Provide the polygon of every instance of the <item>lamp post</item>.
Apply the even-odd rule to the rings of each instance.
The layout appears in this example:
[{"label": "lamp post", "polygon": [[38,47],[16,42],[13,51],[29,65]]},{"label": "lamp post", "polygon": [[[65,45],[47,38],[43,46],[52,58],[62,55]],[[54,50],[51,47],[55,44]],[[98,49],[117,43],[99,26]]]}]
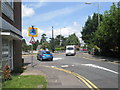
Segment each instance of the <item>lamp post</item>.
[{"label": "lamp post", "polygon": [[[62,43],[61,36],[61,27],[60,29],[60,47]],[[65,26],[64,28],[66,28]]]},{"label": "lamp post", "polygon": [[61,27],[60,29],[60,47],[61,45]]},{"label": "lamp post", "polygon": [[[100,24],[100,6],[98,1],[98,7],[97,5],[98,9],[98,27]],[[93,4],[88,2],[87,2],[84,4],[89,4],[87,5]]]}]

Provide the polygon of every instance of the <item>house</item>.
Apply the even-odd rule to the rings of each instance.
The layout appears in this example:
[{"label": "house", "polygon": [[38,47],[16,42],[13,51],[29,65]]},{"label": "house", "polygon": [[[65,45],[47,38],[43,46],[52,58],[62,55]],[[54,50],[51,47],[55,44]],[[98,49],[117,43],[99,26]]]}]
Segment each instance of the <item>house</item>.
[{"label": "house", "polygon": [[1,23],[0,28],[1,31],[0,32],[1,37],[0,38],[2,42],[0,42],[2,46],[2,50],[1,48],[2,54],[1,53],[2,60],[2,66],[3,68],[5,64],[8,64],[12,70],[16,71],[20,69],[22,65],[22,40],[21,42],[22,38],[21,23],[21,2],[13,2],[13,0],[1,0],[0,3],[1,10],[0,11],[0,25]]}]

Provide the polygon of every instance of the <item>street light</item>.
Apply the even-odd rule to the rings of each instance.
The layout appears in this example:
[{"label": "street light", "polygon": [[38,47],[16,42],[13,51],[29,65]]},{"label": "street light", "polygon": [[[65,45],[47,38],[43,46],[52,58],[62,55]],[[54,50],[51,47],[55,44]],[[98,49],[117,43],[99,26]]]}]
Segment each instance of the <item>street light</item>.
[{"label": "street light", "polygon": [[[100,6],[98,1],[98,27],[100,24]],[[85,2],[85,4],[89,4],[87,5],[93,4],[89,2]]]},{"label": "street light", "polygon": [[[62,43],[61,36],[61,27],[60,29],[60,47]],[[65,26],[64,28],[66,28]]]}]

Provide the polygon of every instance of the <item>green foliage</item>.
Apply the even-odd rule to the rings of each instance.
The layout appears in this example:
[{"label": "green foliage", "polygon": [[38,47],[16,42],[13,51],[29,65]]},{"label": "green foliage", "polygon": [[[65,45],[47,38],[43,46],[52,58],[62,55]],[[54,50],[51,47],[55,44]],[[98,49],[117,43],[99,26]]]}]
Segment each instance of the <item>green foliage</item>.
[{"label": "green foliage", "polygon": [[[97,24],[94,24],[98,22],[96,21],[98,20],[94,19],[98,17],[94,15],[96,14],[94,14],[92,18],[89,17],[84,27],[83,26],[82,38],[85,42],[86,43],[88,44],[88,48],[93,48],[93,47],[97,49],[95,50],[100,50],[101,52],[101,54],[112,56],[116,56],[120,54],[120,20],[119,22],[120,18],[120,2],[119,2],[116,4],[112,3],[114,4],[110,7],[110,10],[104,12],[104,16],[103,14],[99,27]],[[95,27],[97,28],[93,28],[93,26]],[[94,21],[95,23],[92,22]]]},{"label": "green foliage", "polygon": [[118,4],[118,6],[116,6],[113,2],[113,4],[110,9],[110,10],[105,12],[104,15],[102,23],[101,21],[101,26],[99,26],[98,31],[96,33],[96,38],[98,41],[96,42],[97,44],[99,40],[100,43],[100,47],[103,52],[109,52],[107,53],[112,52],[116,52],[116,50],[119,54],[120,52],[119,53],[120,45],[120,22],[118,20],[120,16],[120,9],[119,5],[120,1]]},{"label": "green foliage", "polygon": [[[83,27],[83,31],[81,32],[82,34],[82,39],[83,39],[85,43],[89,44],[94,43],[94,36],[96,29],[97,31],[98,25],[98,14],[96,13],[94,13],[92,17],[88,16],[88,18],[86,22],[85,21],[85,26]],[[102,19],[102,15],[100,14],[99,13],[100,17],[100,22]]]},{"label": "green foliage", "polygon": [[79,45],[80,43],[78,39],[78,38],[75,33],[70,35],[69,36],[67,40],[67,45]]},{"label": "green foliage", "polygon": [[60,48],[55,48],[56,51],[60,51],[62,49]]},{"label": "green foliage", "polygon": [[42,45],[42,47],[41,48],[45,50],[47,47],[50,51],[50,48],[51,50],[50,43],[48,43],[46,39],[47,39],[46,34],[45,33],[41,35],[40,45]]},{"label": "green foliage", "polygon": [[[55,50],[65,50],[66,45],[79,45],[80,43],[77,36],[74,34],[76,33],[69,35],[69,37],[65,37],[61,35],[57,35],[54,40]],[[61,46],[60,43],[60,39],[61,41]]]},{"label": "green foliage", "polygon": [[40,44],[44,44],[46,41],[46,34],[45,33],[41,35],[41,37]]},{"label": "green foliage", "polygon": [[22,51],[27,51],[27,45],[25,39],[22,39]]},{"label": "green foliage", "polygon": [[38,45],[39,45],[39,41],[38,39],[35,43],[34,45],[33,43],[33,50],[36,50]]}]

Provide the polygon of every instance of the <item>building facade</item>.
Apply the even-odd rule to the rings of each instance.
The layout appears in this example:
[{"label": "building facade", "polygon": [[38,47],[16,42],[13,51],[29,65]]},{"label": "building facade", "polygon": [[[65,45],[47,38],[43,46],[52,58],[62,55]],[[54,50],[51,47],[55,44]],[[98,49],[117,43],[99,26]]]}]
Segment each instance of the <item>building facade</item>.
[{"label": "building facade", "polygon": [[1,35],[0,33],[2,40],[2,66],[3,68],[5,64],[8,64],[9,65],[11,69],[16,71],[20,69],[22,65],[22,40],[21,42],[22,38],[21,23],[21,2],[15,2],[12,0],[1,0],[0,3],[1,10],[0,13],[1,13],[0,20],[1,25],[0,27],[1,31]]}]

